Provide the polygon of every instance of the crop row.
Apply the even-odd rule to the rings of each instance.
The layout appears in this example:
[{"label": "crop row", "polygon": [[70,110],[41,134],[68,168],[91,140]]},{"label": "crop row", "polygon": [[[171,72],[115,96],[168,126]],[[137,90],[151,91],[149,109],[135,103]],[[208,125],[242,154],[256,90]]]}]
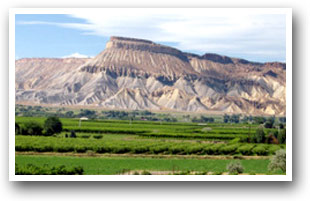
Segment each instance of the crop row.
[{"label": "crop row", "polygon": [[84,153],[88,151],[92,151],[98,153],[111,153],[120,154],[124,153],[143,154],[177,154],[181,155],[192,154],[225,155],[241,154],[244,155],[268,155],[272,154],[279,149],[284,145],[250,144],[244,144],[240,143],[232,144],[217,143],[209,144],[203,144],[187,142],[143,141],[133,140],[129,141],[119,140],[111,140],[109,141],[94,139],[72,138],[74,139],[67,138],[45,137],[17,136],[16,137],[15,151],[54,152],[71,152]]},{"label": "crop row", "polygon": [[[170,131],[195,132],[201,132],[206,127],[212,129],[207,131],[210,133],[230,133],[234,134],[239,133],[248,133],[248,127],[234,127],[227,124],[228,128],[224,126],[220,128],[218,124],[199,125],[190,123],[164,123],[148,121],[136,121],[130,122],[125,120],[119,121],[121,120],[93,120],[83,121],[81,127],[79,127],[79,119],[61,119],[63,124],[64,128],[81,129],[99,129],[97,130],[106,129],[134,129],[148,131],[156,130],[157,129],[166,132]],[[16,117],[16,122],[22,124],[29,121],[34,121],[43,124],[45,118],[31,117]]]},{"label": "crop row", "polygon": [[67,167],[64,165],[57,166],[53,166],[51,167],[45,164],[44,166],[37,166],[33,164],[28,164],[25,166],[21,166],[17,164],[15,164],[15,174],[18,175],[82,175],[84,171],[85,170],[81,167],[80,166],[76,167]]},{"label": "crop row", "polygon": [[[163,132],[158,133],[158,132],[153,133],[149,133],[139,130],[141,131],[127,130],[109,130],[111,129],[99,130],[101,131],[94,129],[95,130],[89,129],[91,130],[83,129],[76,129],[75,131],[79,133],[96,134],[118,134],[133,135],[145,137],[156,138],[165,138],[186,139],[192,139],[213,140],[231,140],[236,138],[240,138],[241,140],[246,141],[247,137],[247,135],[237,134],[224,134],[226,135],[220,134],[211,134],[191,133],[161,133]],[[64,129],[65,132],[69,132],[71,130],[69,129]]]}]

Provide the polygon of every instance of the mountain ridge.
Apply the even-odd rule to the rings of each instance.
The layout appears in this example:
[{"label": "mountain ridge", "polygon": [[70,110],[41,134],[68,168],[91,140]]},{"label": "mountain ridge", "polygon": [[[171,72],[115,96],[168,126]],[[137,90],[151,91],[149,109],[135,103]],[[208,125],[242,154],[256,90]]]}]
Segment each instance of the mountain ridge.
[{"label": "mountain ridge", "polygon": [[270,62],[262,63],[210,53],[199,55],[183,52],[174,48],[158,44],[148,40],[119,37],[111,37],[104,50],[93,58],[82,59],[72,58],[64,59],[54,58],[27,58],[16,60],[16,79],[15,83],[16,95],[16,102],[27,102],[39,104],[72,105],[88,105],[118,109],[138,109],[169,110],[199,112],[246,113],[276,115],[285,115],[286,99],[286,86],[285,82],[286,76],[286,64],[279,62]]}]

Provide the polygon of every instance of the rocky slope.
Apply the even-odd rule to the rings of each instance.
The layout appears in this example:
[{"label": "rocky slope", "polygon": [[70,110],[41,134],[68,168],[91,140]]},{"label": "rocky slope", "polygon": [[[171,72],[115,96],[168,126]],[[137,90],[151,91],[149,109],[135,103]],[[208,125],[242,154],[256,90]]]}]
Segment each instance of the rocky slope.
[{"label": "rocky slope", "polygon": [[106,45],[106,49],[92,59],[79,59],[75,58],[59,59],[38,58],[34,59],[21,59],[16,61],[16,77],[15,86],[17,103],[22,102],[41,104],[72,105],[88,105],[114,109],[135,109],[168,110],[199,112],[214,112],[256,114],[285,115],[286,101],[286,64],[277,62],[269,63],[258,63],[236,58],[232,58],[215,54],[206,54],[201,56],[182,52],[176,49],[144,40],[119,37],[112,37]]}]

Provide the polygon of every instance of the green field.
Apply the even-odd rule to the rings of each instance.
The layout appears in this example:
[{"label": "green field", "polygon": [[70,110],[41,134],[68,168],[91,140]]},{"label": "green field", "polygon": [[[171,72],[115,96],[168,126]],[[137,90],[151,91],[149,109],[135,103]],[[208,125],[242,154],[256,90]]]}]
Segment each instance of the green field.
[{"label": "green field", "polygon": [[[128,171],[140,171],[144,170],[151,171],[184,171],[225,172],[227,164],[234,160],[226,157],[229,156],[232,158],[253,157],[248,160],[241,160],[242,165],[245,173],[269,174],[268,168],[269,159],[277,150],[286,148],[286,144],[258,143],[249,143],[248,141],[250,136],[254,135],[259,125],[255,124],[250,126],[246,124],[240,123],[235,124],[229,123],[203,123],[147,121],[112,120],[99,120],[99,119],[83,121],[79,127],[79,119],[69,118],[61,118],[63,129],[62,133],[51,136],[16,135],[15,139],[16,163],[19,167],[25,167],[30,164],[42,167],[47,164],[50,166],[59,166],[64,165],[69,168],[71,167],[80,166],[84,168],[84,174],[119,174]],[[28,122],[36,122],[43,125],[46,118],[40,117],[16,117],[16,122],[21,128]],[[271,133],[278,130],[274,128],[264,130],[266,137]],[[216,159],[202,159],[201,156],[220,157]],[[76,137],[69,137],[72,130],[76,132]],[[64,154],[71,155],[78,154],[81,156],[62,156],[59,154]],[[115,157],[101,157],[107,154],[113,154]],[[192,158],[179,158],[184,156],[189,156]],[[278,174],[282,172],[273,172],[273,174]],[[155,154],[158,158],[152,158]],[[50,154],[48,155],[41,155],[44,153]]]},{"label": "green field", "polygon": [[[226,172],[226,165],[233,160],[216,160],[206,159],[202,160],[196,159],[166,159],[144,158],[112,157],[107,158],[85,157],[54,156],[36,156],[16,155],[16,161],[20,166],[24,166],[29,163],[41,166],[46,164],[51,165],[57,165],[59,164],[69,166],[81,166],[84,168],[85,174],[91,175],[100,174],[110,175],[116,174],[120,174],[126,171],[131,170],[166,171],[193,171],[220,172]],[[268,167],[269,160],[242,160],[241,162],[245,169],[245,173],[268,174]]]},{"label": "green field", "polygon": [[[79,119],[71,119],[63,118],[62,121],[65,131],[75,130],[76,132],[99,133],[106,133],[139,135],[140,136],[162,138],[178,138],[191,139],[214,140],[231,140],[238,137],[242,139],[246,138],[250,134],[254,134],[258,125],[251,125],[250,131],[247,124],[232,124],[212,123],[204,124],[184,122],[178,122],[172,123],[164,122],[142,121],[135,121],[131,122],[126,120],[93,120],[83,121],[80,128],[79,125]],[[16,122],[20,124],[31,121],[35,121],[42,124],[46,118],[38,117],[16,117]],[[266,129],[267,133],[276,130],[274,129]]]}]

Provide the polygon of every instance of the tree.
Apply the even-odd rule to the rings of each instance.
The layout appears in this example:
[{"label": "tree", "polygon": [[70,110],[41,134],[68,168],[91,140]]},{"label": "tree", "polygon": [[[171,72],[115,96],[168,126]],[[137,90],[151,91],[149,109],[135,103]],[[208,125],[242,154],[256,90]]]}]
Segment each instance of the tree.
[{"label": "tree", "polygon": [[286,129],[284,129],[280,131],[277,137],[278,140],[280,144],[285,144],[286,142]]},{"label": "tree", "polygon": [[35,122],[26,122],[22,128],[21,130],[21,134],[24,135],[42,135],[43,128],[42,127],[39,123]]},{"label": "tree", "polygon": [[253,119],[255,124],[262,124],[266,121],[264,117],[254,117]]},{"label": "tree", "polygon": [[192,122],[198,122],[198,118],[197,117],[193,117],[195,118],[192,118]]},{"label": "tree", "polygon": [[78,116],[79,117],[86,117],[90,119],[94,119],[98,116],[96,116],[96,112],[92,110],[84,109],[86,110],[82,109],[81,110],[81,111]]},{"label": "tree", "polygon": [[74,112],[72,111],[68,111],[65,113],[65,117],[70,118],[74,117]]},{"label": "tree", "polygon": [[267,138],[266,140],[268,144],[279,144],[278,140],[275,134],[278,134],[277,133],[276,131],[274,134],[270,133]]},{"label": "tree", "polygon": [[263,143],[265,140],[265,135],[264,131],[262,127],[261,127],[257,129],[256,132],[252,137],[251,142],[256,143]]},{"label": "tree", "polygon": [[286,123],[286,117],[279,117],[279,121],[282,123]]},{"label": "tree", "polygon": [[274,122],[275,121],[274,117],[271,117],[267,119],[267,120],[264,124],[265,128],[273,128]]},{"label": "tree", "polygon": [[223,118],[224,123],[228,123],[230,118],[230,116],[226,114],[225,114]]},{"label": "tree", "polygon": [[283,149],[276,151],[275,155],[271,158],[268,168],[270,168],[268,169],[272,171],[274,170],[281,169],[285,174],[286,170],[286,151]]},{"label": "tree", "polygon": [[62,131],[62,124],[58,117],[48,117],[45,121],[44,126],[45,134],[48,136],[59,133]]},{"label": "tree", "polygon": [[230,119],[231,123],[239,123],[239,120],[240,116],[238,115],[232,115]]},{"label": "tree", "polygon": [[76,138],[76,134],[74,130],[71,130],[70,137],[71,138]]}]

